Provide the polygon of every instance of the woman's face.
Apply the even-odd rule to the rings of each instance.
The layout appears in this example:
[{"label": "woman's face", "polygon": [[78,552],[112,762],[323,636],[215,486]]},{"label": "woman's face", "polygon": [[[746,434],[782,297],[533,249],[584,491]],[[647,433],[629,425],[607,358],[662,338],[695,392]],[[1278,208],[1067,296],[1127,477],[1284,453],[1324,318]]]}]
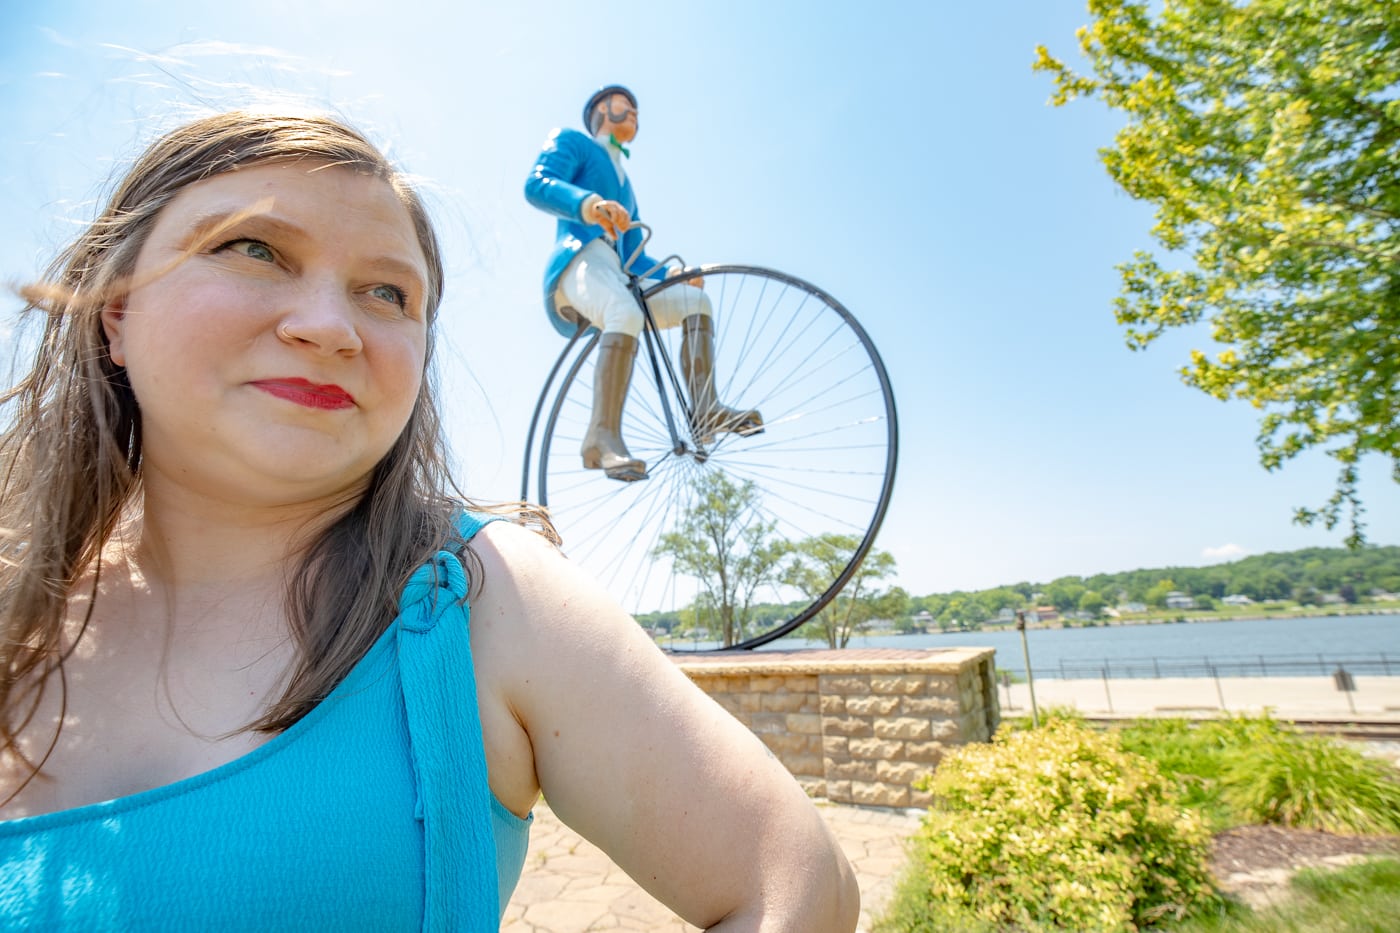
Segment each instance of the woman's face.
[{"label": "woman's face", "polygon": [[409,418],[422,381],[426,348],[428,267],[406,208],[386,181],[342,167],[305,161],[252,165],[187,186],[161,211],[138,257],[128,294],[105,308],[102,316],[113,362],[125,367],[142,415],[143,478],[149,492],[163,481],[229,502],[286,505],[354,490],[392,446]]}]

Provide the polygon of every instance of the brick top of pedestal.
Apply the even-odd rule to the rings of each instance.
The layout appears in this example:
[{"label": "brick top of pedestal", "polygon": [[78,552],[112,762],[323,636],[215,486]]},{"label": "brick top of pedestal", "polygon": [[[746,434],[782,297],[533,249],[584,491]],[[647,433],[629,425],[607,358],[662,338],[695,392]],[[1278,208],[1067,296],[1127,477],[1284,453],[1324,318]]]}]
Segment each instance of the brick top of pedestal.
[{"label": "brick top of pedestal", "polygon": [[878,672],[909,671],[955,671],[992,654],[993,648],[962,647],[924,649],[881,648],[831,649],[802,649],[775,651],[740,651],[672,652],[670,656],[681,668],[702,667],[707,669],[739,668],[756,673],[789,671],[807,673],[816,673],[833,669]]}]

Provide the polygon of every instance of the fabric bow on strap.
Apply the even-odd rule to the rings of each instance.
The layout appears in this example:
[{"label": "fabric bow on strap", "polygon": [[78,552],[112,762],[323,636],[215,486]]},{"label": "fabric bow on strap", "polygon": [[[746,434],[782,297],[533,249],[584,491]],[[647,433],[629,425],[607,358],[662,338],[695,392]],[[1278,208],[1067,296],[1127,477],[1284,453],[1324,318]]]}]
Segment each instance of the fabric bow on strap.
[{"label": "fabric bow on strap", "polygon": [[397,637],[398,655],[417,789],[417,817],[423,821],[425,877],[424,930],[494,931],[498,929],[498,900],[494,841],[491,831],[490,795],[469,638],[466,575],[458,556],[442,550],[414,572],[401,595]]}]

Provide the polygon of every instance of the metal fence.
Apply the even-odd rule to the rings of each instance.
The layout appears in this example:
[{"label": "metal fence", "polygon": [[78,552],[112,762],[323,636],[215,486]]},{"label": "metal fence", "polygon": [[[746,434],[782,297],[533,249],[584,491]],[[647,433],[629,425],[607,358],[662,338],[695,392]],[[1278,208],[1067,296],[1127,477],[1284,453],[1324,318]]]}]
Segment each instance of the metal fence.
[{"label": "metal fence", "polygon": [[1057,667],[1035,668],[1036,676],[1064,679],[1119,678],[1150,678],[1334,676],[1339,669],[1353,676],[1400,676],[1400,656],[1383,652],[1371,655],[1281,654],[1272,655],[1123,658],[1061,658]]}]

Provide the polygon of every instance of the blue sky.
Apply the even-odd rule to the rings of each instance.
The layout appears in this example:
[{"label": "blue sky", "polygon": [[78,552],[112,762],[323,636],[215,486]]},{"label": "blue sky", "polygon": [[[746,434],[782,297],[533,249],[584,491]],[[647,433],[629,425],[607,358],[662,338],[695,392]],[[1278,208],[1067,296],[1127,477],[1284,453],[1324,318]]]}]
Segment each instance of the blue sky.
[{"label": "blue sky", "polygon": [[[1089,19],[1080,0],[1027,0],[1003,4],[658,3],[619,22],[595,23],[600,6],[547,0],[508,9],[501,3],[246,2],[211,7],[157,0],[119,4],[0,4],[0,109],[7,145],[0,149],[0,279],[33,278],[143,142],[195,108],[232,106],[275,94],[333,107],[366,129],[426,184],[450,264],[441,368],[447,421],[466,490],[479,499],[516,498],[527,419],[560,340],[544,319],[538,285],[553,222],[523,202],[521,183],[550,127],[576,124],[582,101],[600,84],[625,82],[640,96],[641,130],[628,166],[646,219],[656,228],[658,254],[678,252],[689,261],[765,264],[813,281],[854,311],[881,350],[898,398],[903,442],[895,498],[878,544],[897,558],[900,583],[916,594],[1149,566],[1198,565],[1242,554],[1340,544],[1342,533],[1293,526],[1293,507],[1320,504],[1332,490],[1332,461],[1310,454],[1271,474],[1257,465],[1255,413],[1244,403],[1220,403],[1182,385],[1175,373],[1204,333],[1173,334],[1144,354],[1127,351],[1110,309],[1119,284],[1114,265],[1149,244],[1150,209],[1117,192],[1096,158],[1117,120],[1094,102],[1049,108],[1050,81],[1029,70],[1037,42],[1072,56],[1075,29]],[[1377,461],[1362,470],[1371,541],[1400,543],[1400,488]]]}]

